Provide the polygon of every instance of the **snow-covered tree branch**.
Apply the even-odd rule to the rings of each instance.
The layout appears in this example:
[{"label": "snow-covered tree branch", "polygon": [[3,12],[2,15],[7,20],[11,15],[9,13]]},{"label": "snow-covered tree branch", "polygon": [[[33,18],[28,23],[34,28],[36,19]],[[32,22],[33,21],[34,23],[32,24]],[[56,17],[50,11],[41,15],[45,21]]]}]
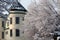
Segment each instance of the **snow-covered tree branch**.
[{"label": "snow-covered tree branch", "polygon": [[[59,27],[60,23],[59,24],[60,20],[59,22],[60,18],[59,17],[60,15],[56,9],[55,8],[59,9],[56,7],[57,3],[56,5],[54,0],[39,0],[39,2],[37,4],[36,1],[30,4],[29,9],[26,16],[25,17],[24,26],[25,28],[24,29],[26,40],[29,40],[27,39],[32,40],[49,40],[53,39],[53,35],[49,34],[52,33],[54,33],[55,30],[57,30],[55,29]],[[36,33],[35,31],[36,29]]]}]

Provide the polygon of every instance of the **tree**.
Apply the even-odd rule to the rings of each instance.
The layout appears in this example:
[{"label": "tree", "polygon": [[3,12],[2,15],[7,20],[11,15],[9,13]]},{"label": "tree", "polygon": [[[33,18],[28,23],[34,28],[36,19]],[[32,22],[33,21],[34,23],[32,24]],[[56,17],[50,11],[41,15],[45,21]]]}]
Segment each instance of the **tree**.
[{"label": "tree", "polygon": [[30,39],[28,40],[49,40],[53,39],[53,35],[50,34],[53,33],[54,33],[55,29],[58,28],[58,27],[60,24],[59,22],[60,18],[59,19],[60,14],[58,12],[55,8],[59,9],[55,6],[58,5],[54,3],[57,3],[53,0],[41,0],[37,1],[40,3],[38,3],[34,0],[34,2],[30,4],[29,9],[26,16],[25,15],[24,26],[24,32],[26,39],[26,40]]}]

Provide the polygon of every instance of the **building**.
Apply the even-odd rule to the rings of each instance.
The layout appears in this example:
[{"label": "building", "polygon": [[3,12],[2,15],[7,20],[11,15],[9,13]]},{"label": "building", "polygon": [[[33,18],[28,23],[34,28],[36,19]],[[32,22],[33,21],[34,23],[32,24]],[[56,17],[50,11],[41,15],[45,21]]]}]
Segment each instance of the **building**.
[{"label": "building", "polygon": [[24,21],[24,17],[27,11],[26,10],[18,1],[15,1],[13,0],[13,6],[12,6],[8,15],[9,16],[6,16],[1,13],[0,16],[0,33],[1,37],[0,35],[0,40],[18,40],[16,39],[21,40],[22,38],[22,34],[23,32],[21,30],[21,26],[23,23],[22,22]]},{"label": "building", "polygon": [[5,38],[7,40],[18,40],[16,39],[20,40],[21,38],[21,32],[20,28],[22,24],[23,20],[24,22],[24,17],[26,13],[26,11],[24,7],[20,4],[19,3],[18,1],[13,7],[12,6],[9,14],[7,18],[8,20],[6,22],[6,26],[7,24],[5,32],[6,33]]},{"label": "building", "polygon": [[5,28],[4,30],[5,26],[6,20],[5,14],[4,16],[1,12],[0,15],[0,40],[5,40],[5,35],[4,37],[5,33]]}]

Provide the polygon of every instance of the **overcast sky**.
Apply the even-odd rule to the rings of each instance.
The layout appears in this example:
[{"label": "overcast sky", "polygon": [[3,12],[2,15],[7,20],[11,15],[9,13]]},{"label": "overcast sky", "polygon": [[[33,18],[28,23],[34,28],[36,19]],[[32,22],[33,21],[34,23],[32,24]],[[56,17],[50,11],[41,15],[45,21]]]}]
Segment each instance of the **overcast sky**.
[{"label": "overcast sky", "polygon": [[19,0],[22,5],[27,9],[28,6],[31,2],[31,0]]}]

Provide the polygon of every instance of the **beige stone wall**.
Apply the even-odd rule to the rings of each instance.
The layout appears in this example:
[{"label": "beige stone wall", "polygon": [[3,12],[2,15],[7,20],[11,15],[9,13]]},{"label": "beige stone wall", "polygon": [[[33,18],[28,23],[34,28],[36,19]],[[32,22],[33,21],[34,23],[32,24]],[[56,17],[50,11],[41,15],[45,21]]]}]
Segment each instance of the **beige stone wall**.
[{"label": "beige stone wall", "polygon": [[[10,14],[8,19],[10,20],[11,17],[12,19],[12,24],[9,24],[9,28],[12,29],[19,29],[20,27],[20,26],[22,23],[22,19],[24,16],[24,14]],[[19,17],[20,21],[19,23],[21,24],[16,24],[15,23],[15,17]]]},{"label": "beige stone wall", "polygon": [[[4,28],[2,26],[2,21],[4,21],[4,24],[6,20],[2,18],[0,18],[0,40],[4,40],[6,39],[2,39],[2,32],[4,32]],[[4,33],[4,35],[5,35],[5,34]]]},{"label": "beige stone wall", "polygon": [[[8,30],[8,34],[6,35],[5,36],[6,40],[22,40],[23,39],[21,33],[22,35],[21,30],[21,26],[23,23],[22,24],[23,20],[22,20],[25,14],[24,13],[24,12],[17,11],[16,11],[9,12],[12,14],[9,14],[8,19],[10,21],[10,18],[12,18],[12,24],[10,24],[10,22],[9,23],[9,27],[8,25],[9,29],[5,30],[6,33]],[[18,37],[16,37],[16,29],[19,29],[20,31],[20,36]],[[20,20],[18,21],[20,21],[19,24],[16,24],[15,21],[15,17],[19,17]],[[10,37],[10,29],[12,29],[13,35],[14,36]]]}]

